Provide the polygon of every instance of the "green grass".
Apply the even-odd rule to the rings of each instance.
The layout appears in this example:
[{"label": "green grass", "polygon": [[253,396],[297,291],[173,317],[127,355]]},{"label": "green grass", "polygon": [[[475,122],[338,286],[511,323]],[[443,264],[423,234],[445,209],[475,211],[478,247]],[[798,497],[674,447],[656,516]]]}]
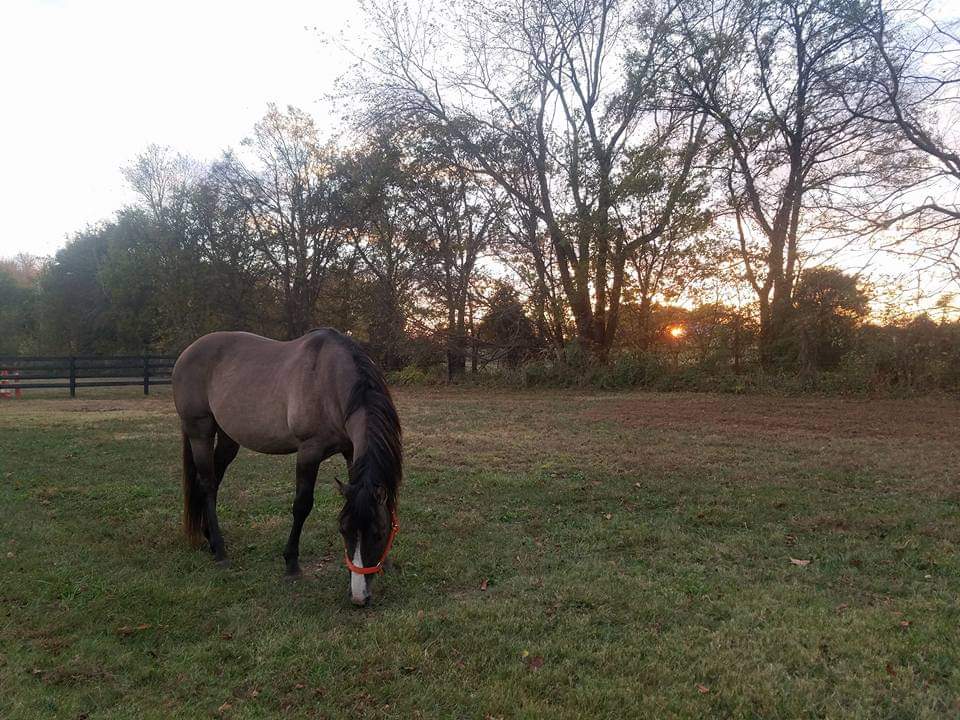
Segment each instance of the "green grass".
[{"label": "green grass", "polygon": [[293,460],[242,453],[227,474],[219,504],[232,567],[218,570],[206,553],[188,549],[179,530],[179,436],[168,393],[146,399],[116,391],[91,391],[75,401],[55,396],[0,404],[0,718],[334,717],[515,718],[557,717],[940,718],[960,715],[960,482],[960,403],[947,399],[856,401],[699,395],[465,392],[418,389],[399,394],[407,457],[394,571],[376,582],[374,607],[359,611],[350,606],[335,519],[339,505],[332,480],[346,476],[342,459],[326,462],[300,553],[306,576],[295,584],[282,581],[282,547],[289,529]]}]

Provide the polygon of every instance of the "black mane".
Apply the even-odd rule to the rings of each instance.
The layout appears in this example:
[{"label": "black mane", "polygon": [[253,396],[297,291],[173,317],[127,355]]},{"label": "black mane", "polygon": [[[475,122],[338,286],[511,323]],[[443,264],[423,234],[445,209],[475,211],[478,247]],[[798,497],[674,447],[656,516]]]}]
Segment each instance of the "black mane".
[{"label": "black mane", "polygon": [[345,413],[345,419],[362,408],[365,412],[366,420],[365,448],[361,455],[353,457],[349,470],[350,481],[346,491],[346,503],[343,512],[348,513],[360,528],[369,526],[373,519],[375,505],[382,497],[391,511],[395,510],[398,491],[402,476],[402,432],[399,418],[383,375],[365,351],[351,338],[338,333],[341,341],[353,359],[357,374],[357,378],[350,392]]}]

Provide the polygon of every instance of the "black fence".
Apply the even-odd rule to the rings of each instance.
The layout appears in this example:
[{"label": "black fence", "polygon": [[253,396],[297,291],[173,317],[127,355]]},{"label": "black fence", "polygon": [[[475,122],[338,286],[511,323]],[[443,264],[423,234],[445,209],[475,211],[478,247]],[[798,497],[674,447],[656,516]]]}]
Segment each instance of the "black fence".
[{"label": "black fence", "polygon": [[170,385],[172,370],[177,357],[162,355],[145,355],[141,356],[68,356],[60,357],[38,356],[0,356],[0,391],[4,396],[24,390],[55,388],[69,389],[71,397],[75,397],[78,387],[142,386],[144,395],[148,395],[151,385]]}]

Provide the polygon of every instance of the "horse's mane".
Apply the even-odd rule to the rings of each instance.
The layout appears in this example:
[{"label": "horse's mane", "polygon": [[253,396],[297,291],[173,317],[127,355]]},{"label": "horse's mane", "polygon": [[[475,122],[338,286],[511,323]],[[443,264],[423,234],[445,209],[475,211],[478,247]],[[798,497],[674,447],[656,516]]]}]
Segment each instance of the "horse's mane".
[{"label": "horse's mane", "polygon": [[354,457],[349,469],[350,482],[346,489],[346,503],[343,512],[348,513],[360,527],[367,527],[372,522],[374,506],[382,495],[391,511],[395,510],[398,491],[402,476],[402,432],[399,418],[383,375],[365,351],[352,338],[339,334],[338,338],[351,355],[358,376],[349,395],[344,419],[361,409],[365,410],[366,420],[365,448],[362,454]]}]

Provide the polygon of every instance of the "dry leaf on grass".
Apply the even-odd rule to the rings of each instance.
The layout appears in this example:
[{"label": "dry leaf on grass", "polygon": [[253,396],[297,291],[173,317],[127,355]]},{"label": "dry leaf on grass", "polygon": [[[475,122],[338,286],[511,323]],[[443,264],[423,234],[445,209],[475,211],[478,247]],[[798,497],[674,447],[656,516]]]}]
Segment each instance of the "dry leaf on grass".
[{"label": "dry leaf on grass", "polygon": [[792,564],[799,566],[804,567],[810,564],[811,560],[791,558],[793,557],[789,558],[789,559]]}]

